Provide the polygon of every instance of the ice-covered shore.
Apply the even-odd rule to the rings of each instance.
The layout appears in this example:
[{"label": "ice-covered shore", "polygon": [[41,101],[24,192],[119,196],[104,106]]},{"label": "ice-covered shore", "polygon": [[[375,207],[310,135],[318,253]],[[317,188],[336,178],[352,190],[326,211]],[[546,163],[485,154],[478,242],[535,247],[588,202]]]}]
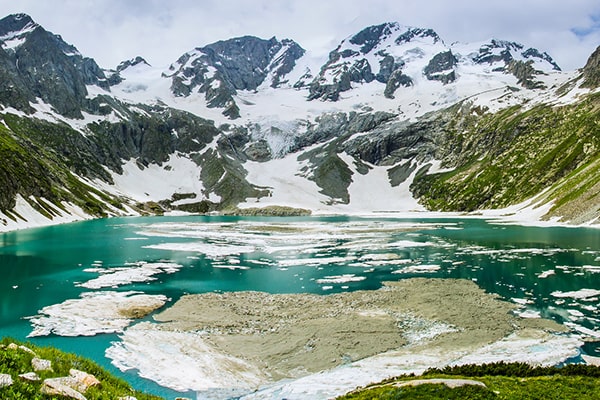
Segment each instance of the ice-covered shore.
[{"label": "ice-covered shore", "polygon": [[405,373],[419,373],[430,367],[503,360],[553,365],[577,355],[582,342],[578,337],[567,335],[559,324],[543,319],[523,319],[512,313],[516,306],[486,293],[469,280],[409,279],[387,284],[383,289],[321,296],[307,294],[277,295],[256,292],[210,293],[185,297],[155,317],[161,324],[145,323],[128,328],[106,353],[121,370],[137,369],[142,376],[179,391],[195,390],[200,398],[220,399],[234,393],[244,399],[324,399],[337,396],[361,386]]}]

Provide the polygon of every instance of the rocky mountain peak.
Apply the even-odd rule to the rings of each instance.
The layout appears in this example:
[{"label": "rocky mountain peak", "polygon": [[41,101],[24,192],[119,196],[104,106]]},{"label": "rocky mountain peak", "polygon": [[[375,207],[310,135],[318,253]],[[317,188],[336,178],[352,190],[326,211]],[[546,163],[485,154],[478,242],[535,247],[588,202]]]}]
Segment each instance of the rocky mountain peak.
[{"label": "rocky mountain peak", "polygon": [[224,114],[234,119],[239,116],[236,103],[233,98],[237,90],[256,90],[266,81],[270,87],[277,87],[288,81],[284,78],[296,66],[296,60],[304,55],[304,50],[294,40],[286,39],[280,41],[274,37],[267,40],[252,36],[243,36],[210,44],[193,50],[180,57],[176,63],[171,65],[168,72],[163,75],[172,78],[171,89],[176,96],[186,97],[194,93],[204,93],[208,107],[221,107],[225,108]]},{"label": "rocky mountain peak", "polygon": [[[329,59],[320,72],[309,85],[309,99],[317,99],[337,101],[342,92],[350,90],[353,84],[361,84],[376,81],[385,84],[384,96],[392,98],[395,92],[400,86],[409,86],[424,73],[429,80],[437,80],[447,83],[455,79],[455,75],[450,71],[445,72],[443,79],[438,73],[452,68],[457,62],[451,53],[437,58],[425,73],[424,70],[431,58],[440,53],[448,53],[448,49],[436,32],[431,29],[404,26],[396,22],[389,22],[379,25],[370,26],[343,40],[337,48],[329,54]],[[406,73],[410,68],[413,77]]]},{"label": "rocky mountain peak", "polygon": [[360,52],[364,54],[368,53],[381,42],[384,41],[394,33],[401,29],[400,25],[395,22],[389,22],[383,24],[367,27],[350,38],[348,42],[354,45],[361,45]]},{"label": "rocky mountain peak", "polygon": [[59,36],[47,31],[41,26],[37,24],[27,14],[12,14],[0,20],[0,43],[4,51],[0,60],[0,69],[4,72],[0,88],[0,103],[28,112],[33,112],[32,104],[42,101],[52,106],[57,113],[72,118],[82,118],[81,110],[89,108],[86,85],[96,85],[108,89],[108,84],[103,72],[92,58],[83,57],[75,47],[67,43]]},{"label": "rocky mountain peak", "polygon": [[429,39],[433,40],[433,44],[441,41],[441,39],[437,33],[433,29],[425,28],[408,28],[408,30],[399,36],[395,41],[396,44],[406,43],[418,39],[425,40]]},{"label": "rocky mountain peak", "polygon": [[529,48],[525,49],[524,45],[516,42],[495,39],[491,39],[490,41],[481,45],[471,57],[473,61],[479,64],[497,64],[496,69],[502,72],[512,61],[520,61],[524,62],[533,61],[537,68],[545,72],[551,70],[561,71],[557,63],[546,53],[534,48]]},{"label": "rocky mountain peak", "polygon": [[32,19],[29,15],[21,13],[17,14],[12,14],[0,19],[0,36],[3,37],[11,33],[17,33],[25,31],[29,31],[39,26]]},{"label": "rocky mountain peak", "polygon": [[121,72],[127,69],[128,68],[133,67],[139,65],[144,65],[149,67],[150,65],[144,58],[140,56],[135,56],[137,57],[127,60],[123,61],[117,66],[116,70],[117,72]]},{"label": "rocky mountain peak", "polygon": [[600,45],[592,54],[588,59],[587,63],[583,69],[584,82],[582,86],[591,88],[595,88],[600,87]]}]

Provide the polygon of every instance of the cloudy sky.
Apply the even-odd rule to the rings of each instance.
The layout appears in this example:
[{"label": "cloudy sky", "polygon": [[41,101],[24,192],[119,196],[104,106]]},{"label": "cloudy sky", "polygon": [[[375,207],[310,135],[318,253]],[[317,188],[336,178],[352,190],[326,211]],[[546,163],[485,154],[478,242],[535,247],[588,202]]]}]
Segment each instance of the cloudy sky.
[{"label": "cloudy sky", "polygon": [[516,41],[548,52],[564,70],[582,67],[591,53],[600,43],[600,1],[596,0],[373,0],[18,0],[0,0],[0,16],[23,11],[48,30],[61,35],[68,42],[75,45],[84,55],[95,58],[102,67],[114,68],[120,61],[141,55],[154,66],[167,66],[186,51],[218,40],[245,35],[252,35],[264,38],[291,38],[315,54],[325,55],[343,39],[367,26],[395,20],[405,25],[434,28],[447,44],[457,41],[470,42],[496,38]]}]

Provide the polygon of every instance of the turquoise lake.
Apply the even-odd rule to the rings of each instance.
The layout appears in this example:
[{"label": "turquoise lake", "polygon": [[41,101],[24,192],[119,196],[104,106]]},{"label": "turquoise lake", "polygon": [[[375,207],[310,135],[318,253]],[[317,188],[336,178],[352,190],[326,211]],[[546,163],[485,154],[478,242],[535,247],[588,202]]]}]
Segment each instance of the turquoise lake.
[{"label": "turquoise lake", "polygon": [[[264,291],[272,293],[316,293],[324,295],[337,292],[380,288],[383,282],[416,277],[471,279],[482,288],[520,306],[519,314],[529,317],[544,317],[556,320],[589,340],[581,351],[599,357],[600,350],[595,341],[600,341],[600,230],[591,228],[529,227],[502,224],[475,218],[424,218],[295,217],[285,218],[186,216],[103,219],[0,234],[0,337],[9,336],[42,345],[51,345],[92,358],[139,389],[166,396],[179,394],[136,376],[135,371],[122,372],[112,366],[104,351],[120,336],[116,333],[72,337],[53,334],[27,339],[33,328],[31,318],[44,308],[79,298],[83,293],[105,291],[137,291],[152,295],[166,295],[170,304],[185,294],[218,291]],[[145,263],[168,263],[178,268],[146,276],[146,280],[119,281],[109,287],[91,288],[80,285],[99,277],[139,266]]]}]

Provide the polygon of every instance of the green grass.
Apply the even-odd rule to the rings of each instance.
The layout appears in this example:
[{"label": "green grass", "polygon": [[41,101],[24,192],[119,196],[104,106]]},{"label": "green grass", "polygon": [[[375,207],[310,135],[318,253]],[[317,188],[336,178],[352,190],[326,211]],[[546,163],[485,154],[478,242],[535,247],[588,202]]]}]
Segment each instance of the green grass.
[{"label": "green grass", "polygon": [[[86,391],[85,396],[88,400],[113,399],[126,396],[133,396],[140,400],[150,400],[161,399],[159,397],[142,393],[131,388],[128,383],[115,377],[90,360],[49,347],[39,347],[26,343],[22,343],[9,338],[6,338],[0,341],[4,348],[0,348],[0,373],[11,375],[14,382],[12,386],[0,388],[0,398],[15,400],[59,400],[58,396],[47,396],[40,394],[40,389],[43,379],[69,375],[69,370],[73,368],[84,371],[93,375],[101,381],[101,386],[96,388],[92,387]],[[39,358],[51,360],[53,371],[37,372],[42,380],[38,382],[31,382],[20,379],[17,375],[28,372],[32,372],[31,363],[33,355],[20,349],[9,349],[5,347],[11,343],[25,346],[34,351]]]},{"label": "green grass", "polygon": [[[596,162],[600,144],[597,121],[600,117],[600,95],[592,94],[576,104],[553,107],[541,105],[525,110],[519,107],[512,107],[494,114],[485,114],[478,117],[456,118],[448,124],[443,146],[446,160],[452,160],[453,171],[417,177],[411,187],[422,203],[431,209],[446,211],[471,211],[484,208],[500,208],[519,203],[538,194],[545,189],[560,183],[563,191],[554,193],[553,201],[557,204],[578,200],[579,196],[589,196],[588,189],[596,183],[593,169],[584,169]],[[588,183],[583,187],[577,187],[577,182],[568,182],[574,178]],[[584,171],[583,175],[574,176],[574,171]]]},{"label": "green grass", "polygon": [[[494,363],[480,366],[476,365],[469,365],[449,368],[429,370],[422,377],[408,376],[395,378],[351,393],[339,398],[345,400],[388,399],[469,399],[527,400],[569,400],[573,399],[584,400],[600,399],[600,368],[586,365],[568,365],[562,368],[552,367],[535,367],[522,363]],[[452,379],[472,379],[484,383],[487,387],[467,386],[451,389],[441,384],[427,384],[414,387],[395,387],[396,383],[417,379],[435,379],[433,378]]]}]

